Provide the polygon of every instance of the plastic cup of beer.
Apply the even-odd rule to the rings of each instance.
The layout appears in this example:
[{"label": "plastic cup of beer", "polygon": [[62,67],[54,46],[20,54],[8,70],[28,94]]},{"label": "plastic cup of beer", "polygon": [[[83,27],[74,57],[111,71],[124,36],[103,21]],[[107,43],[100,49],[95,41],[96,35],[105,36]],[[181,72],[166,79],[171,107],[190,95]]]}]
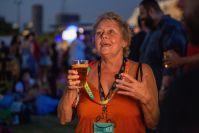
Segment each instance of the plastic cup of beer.
[{"label": "plastic cup of beer", "polygon": [[72,63],[72,69],[77,71],[79,76],[80,82],[80,86],[82,89],[86,81],[87,71],[87,69],[89,65],[88,64],[88,60],[73,60]]}]

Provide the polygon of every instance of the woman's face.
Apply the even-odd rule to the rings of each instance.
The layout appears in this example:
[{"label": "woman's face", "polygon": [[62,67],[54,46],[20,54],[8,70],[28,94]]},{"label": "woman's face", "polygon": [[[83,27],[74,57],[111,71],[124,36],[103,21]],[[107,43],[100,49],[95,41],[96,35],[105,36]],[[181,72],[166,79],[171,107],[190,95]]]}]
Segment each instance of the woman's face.
[{"label": "woman's face", "polygon": [[119,54],[123,55],[123,48],[126,47],[127,43],[124,41],[121,30],[116,22],[112,20],[102,20],[99,24],[96,29],[95,38],[95,42],[98,53],[102,56],[105,56],[110,55],[115,56]]}]

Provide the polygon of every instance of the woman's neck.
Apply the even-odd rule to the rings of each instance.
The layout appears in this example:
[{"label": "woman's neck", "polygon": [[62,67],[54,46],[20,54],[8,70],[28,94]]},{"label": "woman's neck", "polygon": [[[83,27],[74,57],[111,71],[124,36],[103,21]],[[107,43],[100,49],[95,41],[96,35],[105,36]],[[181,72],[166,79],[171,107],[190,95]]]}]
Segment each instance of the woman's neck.
[{"label": "woman's neck", "polygon": [[105,69],[112,72],[118,72],[123,62],[123,56],[119,56],[118,58],[114,57],[116,58],[101,58],[101,69]]}]

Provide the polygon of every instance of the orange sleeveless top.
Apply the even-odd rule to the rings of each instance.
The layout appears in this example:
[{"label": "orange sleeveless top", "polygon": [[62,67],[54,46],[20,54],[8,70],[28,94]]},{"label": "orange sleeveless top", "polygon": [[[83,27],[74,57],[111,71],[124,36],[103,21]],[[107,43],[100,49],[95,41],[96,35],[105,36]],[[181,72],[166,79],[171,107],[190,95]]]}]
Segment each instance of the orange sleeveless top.
[{"label": "orange sleeveless top", "polygon": [[[141,110],[136,100],[127,96],[116,94],[115,94],[112,99],[108,102],[107,106],[107,110],[108,118],[109,119],[115,124],[114,133],[145,133],[145,128],[141,113]],[[78,133],[93,133],[93,124],[95,121],[97,116],[102,114],[102,105],[100,105],[92,101],[89,97],[85,90],[83,90],[81,94],[79,103],[77,107],[77,113],[79,121],[78,122],[75,132]],[[91,90],[97,101],[101,100],[100,99],[99,92],[92,84],[88,83]]]}]

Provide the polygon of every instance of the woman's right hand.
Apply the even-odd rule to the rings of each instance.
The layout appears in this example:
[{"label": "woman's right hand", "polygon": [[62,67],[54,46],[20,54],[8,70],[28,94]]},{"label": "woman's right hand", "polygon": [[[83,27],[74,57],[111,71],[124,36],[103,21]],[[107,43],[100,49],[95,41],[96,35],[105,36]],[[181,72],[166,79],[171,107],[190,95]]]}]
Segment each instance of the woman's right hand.
[{"label": "woman's right hand", "polygon": [[77,71],[75,70],[68,70],[67,82],[68,88],[67,86],[68,90],[76,90],[80,88],[79,84],[80,84],[79,76]]}]

